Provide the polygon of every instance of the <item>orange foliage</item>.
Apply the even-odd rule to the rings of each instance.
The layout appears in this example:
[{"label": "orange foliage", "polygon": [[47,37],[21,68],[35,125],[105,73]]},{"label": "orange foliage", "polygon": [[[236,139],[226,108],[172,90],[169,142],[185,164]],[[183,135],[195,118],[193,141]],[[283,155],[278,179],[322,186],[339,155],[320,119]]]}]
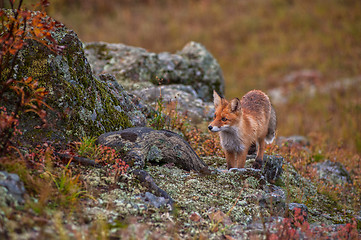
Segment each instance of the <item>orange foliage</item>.
[{"label": "orange foliage", "polygon": [[221,148],[220,143],[219,136],[215,134],[203,133],[202,133],[200,129],[196,128],[193,128],[184,135],[186,139],[199,156],[215,156],[224,157],[224,154]]},{"label": "orange foliage", "polygon": [[30,76],[26,78],[16,79],[14,72],[15,64],[18,53],[26,44],[26,39],[32,39],[41,43],[45,46],[54,51],[62,50],[60,49],[51,35],[51,32],[57,24],[56,22],[47,18],[44,8],[48,5],[48,1],[43,0],[35,6],[43,10],[39,12],[33,12],[21,9],[22,1],[19,2],[17,9],[14,8],[15,1],[9,1],[11,8],[10,10],[0,9],[0,16],[1,20],[0,31],[0,73],[1,77],[0,88],[0,103],[4,104],[10,100],[14,102],[14,108],[9,113],[4,106],[1,106],[0,119],[0,152],[4,152],[8,151],[9,146],[13,145],[11,140],[14,135],[22,133],[17,128],[21,115],[28,112],[32,112],[39,116],[43,123],[46,124],[46,112],[43,107],[51,108],[45,103],[44,99],[48,93],[44,87],[40,87],[38,81]]}]

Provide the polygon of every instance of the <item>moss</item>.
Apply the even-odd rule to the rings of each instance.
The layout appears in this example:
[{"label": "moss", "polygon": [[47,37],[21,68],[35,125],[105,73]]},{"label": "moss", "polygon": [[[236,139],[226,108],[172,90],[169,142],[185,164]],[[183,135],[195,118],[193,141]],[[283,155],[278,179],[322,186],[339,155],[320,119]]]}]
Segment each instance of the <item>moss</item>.
[{"label": "moss", "polygon": [[259,182],[256,178],[252,177],[250,177],[246,179],[246,182],[250,187],[255,189],[259,187]]},{"label": "moss", "polygon": [[[59,138],[63,139],[70,138],[74,139],[86,136],[97,136],[105,132],[119,130],[133,126],[131,119],[129,117],[136,110],[130,101],[121,102],[123,93],[121,88],[111,90],[109,86],[105,83],[96,79],[92,74],[90,67],[84,55],[81,43],[74,32],[68,30],[63,27],[59,27],[52,35],[57,40],[59,44],[65,46],[63,53],[59,55],[40,43],[33,40],[27,40],[27,44],[19,53],[15,68],[16,72],[14,76],[18,79],[25,77],[32,77],[38,79],[40,85],[45,87],[49,90],[49,94],[46,99],[47,104],[52,107],[54,111],[47,110],[49,119],[52,124],[52,129],[48,131],[43,129],[43,133],[38,130],[34,130],[34,126],[39,125],[39,120],[30,115],[25,115],[22,122],[23,131],[26,132],[26,138],[37,142],[42,138]],[[8,108],[12,110],[10,102]],[[59,121],[59,120],[58,114],[62,115]]]},{"label": "moss", "polygon": [[43,76],[44,74],[46,75],[48,74],[47,61],[46,59],[38,59],[40,60],[36,60],[32,61],[30,66],[29,67],[30,71],[31,69],[31,72],[27,73],[34,78],[37,78]]}]

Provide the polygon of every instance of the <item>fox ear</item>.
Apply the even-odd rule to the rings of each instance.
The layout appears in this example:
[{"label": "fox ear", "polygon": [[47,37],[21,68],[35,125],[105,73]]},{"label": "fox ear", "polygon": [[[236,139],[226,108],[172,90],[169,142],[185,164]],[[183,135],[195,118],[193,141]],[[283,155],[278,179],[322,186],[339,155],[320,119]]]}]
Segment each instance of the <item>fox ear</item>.
[{"label": "fox ear", "polygon": [[215,107],[219,106],[221,104],[222,98],[218,95],[216,91],[214,89],[213,93],[214,103]]},{"label": "fox ear", "polygon": [[240,110],[241,108],[240,100],[237,98],[235,98],[231,100],[230,104],[230,108],[232,112],[234,112]]}]

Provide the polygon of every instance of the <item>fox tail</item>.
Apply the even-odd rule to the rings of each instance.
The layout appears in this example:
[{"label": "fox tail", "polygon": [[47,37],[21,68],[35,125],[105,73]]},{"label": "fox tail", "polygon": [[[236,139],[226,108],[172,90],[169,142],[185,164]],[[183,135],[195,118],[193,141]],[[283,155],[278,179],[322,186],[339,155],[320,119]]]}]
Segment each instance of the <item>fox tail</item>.
[{"label": "fox tail", "polygon": [[272,143],[275,138],[277,122],[275,110],[274,109],[272,105],[271,108],[271,114],[268,127],[268,132],[265,139],[266,143],[268,144]]}]

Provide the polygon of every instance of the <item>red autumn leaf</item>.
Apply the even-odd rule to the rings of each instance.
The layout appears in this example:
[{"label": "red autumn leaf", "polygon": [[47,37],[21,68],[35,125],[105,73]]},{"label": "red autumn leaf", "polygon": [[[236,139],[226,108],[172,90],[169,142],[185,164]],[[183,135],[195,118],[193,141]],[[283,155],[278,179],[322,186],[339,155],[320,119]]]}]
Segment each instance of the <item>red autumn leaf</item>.
[{"label": "red autumn leaf", "polygon": [[195,222],[200,222],[202,218],[201,217],[198,213],[195,212],[191,214],[189,218],[191,220]]}]

